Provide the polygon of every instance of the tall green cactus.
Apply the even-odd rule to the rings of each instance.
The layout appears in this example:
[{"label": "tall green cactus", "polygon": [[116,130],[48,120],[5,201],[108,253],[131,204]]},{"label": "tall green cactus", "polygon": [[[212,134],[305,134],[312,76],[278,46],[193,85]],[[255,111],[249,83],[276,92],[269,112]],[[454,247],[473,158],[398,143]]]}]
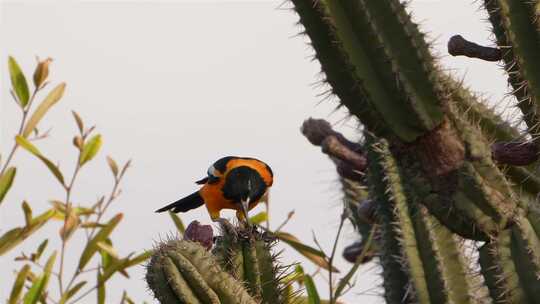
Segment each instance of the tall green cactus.
[{"label": "tall green cactus", "polygon": [[[484,48],[457,36],[449,42],[449,53],[494,61],[502,60],[528,129],[527,134],[520,133],[483,104],[482,100],[440,69],[421,33],[409,16],[403,3],[398,0],[291,0],[310,39],[327,81],[344,106],[364,125],[364,140],[359,143],[362,147],[354,150],[348,142],[334,131],[322,131],[307,122],[302,130],[312,143],[319,145],[336,162],[345,192],[345,206],[363,240],[373,224],[378,226],[375,248],[382,266],[386,301],[390,303],[540,303],[540,204],[536,199],[540,190],[540,176],[535,169],[539,149],[540,121],[540,56],[539,1],[484,0],[499,48]],[[479,261],[472,261],[464,255],[463,242],[477,243]],[[366,219],[365,212],[368,202],[375,215]],[[481,269],[475,277],[473,269]]]}]

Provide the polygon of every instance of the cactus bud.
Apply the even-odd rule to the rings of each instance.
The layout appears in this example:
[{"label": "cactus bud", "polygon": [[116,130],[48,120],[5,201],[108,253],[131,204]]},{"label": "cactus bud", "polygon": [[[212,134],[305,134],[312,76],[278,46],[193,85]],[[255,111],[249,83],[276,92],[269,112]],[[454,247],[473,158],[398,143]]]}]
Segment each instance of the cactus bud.
[{"label": "cactus bud", "polygon": [[211,225],[202,225],[197,221],[192,221],[188,226],[185,231],[184,236],[184,240],[187,240],[200,243],[204,247],[208,250],[212,249],[213,243],[213,231]]},{"label": "cactus bud", "polygon": [[84,143],[83,144],[83,139],[79,136],[75,136],[73,139],[73,145],[79,149],[80,151],[83,147]]},{"label": "cactus bud", "polygon": [[38,62],[38,64],[34,72],[33,77],[34,84],[36,88],[40,88],[46,80],[48,76],[49,72],[49,65],[52,61],[51,57],[46,59]]},{"label": "cactus bud", "polygon": [[491,148],[492,152],[492,156],[494,160],[500,163],[505,164],[517,166],[524,166],[530,164],[538,159],[538,150],[535,144],[531,142],[498,142],[493,144]]}]

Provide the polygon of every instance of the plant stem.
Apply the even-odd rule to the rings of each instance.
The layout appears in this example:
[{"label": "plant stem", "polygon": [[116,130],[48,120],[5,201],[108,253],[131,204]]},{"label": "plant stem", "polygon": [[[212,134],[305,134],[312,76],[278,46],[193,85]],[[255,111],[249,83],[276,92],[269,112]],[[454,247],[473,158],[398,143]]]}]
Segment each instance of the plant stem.
[{"label": "plant stem", "polygon": [[68,304],[74,304],[81,300],[81,299],[85,297],[89,294],[95,290],[99,287],[99,283],[96,284],[96,285],[89,289],[71,302]]},{"label": "plant stem", "polygon": [[[116,193],[118,189],[121,179],[121,177],[117,178],[115,176],[115,182],[113,188],[105,205],[103,209],[98,210],[96,222],[100,222],[99,221],[105,212],[107,208],[112,202],[116,197]],[[66,288],[66,290],[70,290],[69,289],[75,281],[78,276],[83,273],[89,272],[94,270],[98,270],[99,272],[99,267],[98,267],[90,269],[84,270],[77,269],[71,279]],[[95,228],[92,228],[91,232],[87,235],[87,241],[91,240],[94,236],[95,230]],[[96,287],[88,291],[88,293],[98,287],[96,285]],[[71,184],[70,187],[68,188],[71,188]]]},{"label": "plant stem", "polygon": [[[17,135],[21,135],[24,128],[29,111],[32,104],[39,89],[37,87],[33,92],[26,108],[24,109],[23,110],[23,114],[20,126]],[[18,147],[18,143],[15,143],[12,148],[1,171],[0,172],[0,176],[2,176],[7,168],[15,153]]]},{"label": "plant stem", "polygon": [[[65,232],[68,219],[71,212],[72,205],[71,201],[71,194],[74,184],[76,178],[81,168],[80,162],[81,152],[79,152],[79,156],[77,159],[77,164],[70,182],[66,188],[65,186],[66,192],[66,210],[63,228]],[[59,281],[60,296],[62,296],[64,292],[63,285],[62,276],[63,278],[64,259],[66,246],[66,239],[62,237],[61,253],[60,260],[60,266],[58,279]],[[66,288],[67,291],[74,280],[73,277],[69,284]]]},{"label": "plant stem", "polygon": [[331,254],[329,258],[329,271],[328,269],[329,275],[329,303],[334,304],[336,299],[334,299],[333,292],[333,282],[332,277],[333,263],[337,247],[338,242],[344,223],[346,216],[344,212],[341,216],[339,227],[335,238]]},{"label": "plant stem", "polygon": [[[97,216],[96,221],[98,223],[108,207],[113,202],[116,197],[116,193],[118,189],[121,180],[121,176],[120,178],[115,178],[115,182],[108,199],[104,207],[97,212]],[[90,240],[94,235],[96,227],[93,227],[90,233]]]}]

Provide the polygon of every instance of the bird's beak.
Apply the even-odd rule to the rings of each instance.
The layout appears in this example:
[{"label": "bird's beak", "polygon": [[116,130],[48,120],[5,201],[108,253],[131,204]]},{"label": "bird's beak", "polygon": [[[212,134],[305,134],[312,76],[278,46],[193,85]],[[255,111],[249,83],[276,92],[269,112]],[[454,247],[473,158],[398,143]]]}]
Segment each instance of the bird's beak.
[{"label": "bird's beak", "polygon": [[260,200],[266,203],[269,203],[270,191],[269,189],[268,189],[261,198]]},{"label": "bird's beak", "polygon": [[209,178],[207,177],[204,178],[199,180],[194,183],[201,185],[204,184],[206,184]]},{"label": "bird's beak", "polygon": [[250,201],[249,198],[245,200],[243,200],[241,204],[243,213],[247,224],[249,226],[251,226],[248,215],[249,201]]}]

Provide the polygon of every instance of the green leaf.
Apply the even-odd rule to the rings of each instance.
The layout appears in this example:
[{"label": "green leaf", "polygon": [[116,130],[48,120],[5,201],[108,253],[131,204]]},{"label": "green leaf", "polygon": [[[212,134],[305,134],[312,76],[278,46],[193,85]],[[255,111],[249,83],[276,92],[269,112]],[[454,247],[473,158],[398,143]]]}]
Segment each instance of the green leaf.
[{"label": "green leaf", "polygon": [[255,215],[250,217],[250,222],[257,225],[262,223],[268,220],[268,215],[266,211],[261,211]]},{"label": "green leaf", "polygon": [[121,304],[135,304],[135,302],[130,298],[125,290],[124,290],[121,301]]},{"label": "green leaf", "polygon": [[57,166],[53,164],[50,160],[43,156],[37,147],[36,147],[28,141],[28,140],[21,136],[17,135],[15,139],[18,145],[37,157],[47,166],[52,173],[62,185],[65,185],[64,178],[61,172]]},{"label": "green leaf", "polygon": [[183,222],[178,215],[170,211],[168,212],[176,227],[178,231],[182,234],[184,234],[185,230],[185,226]]},{"label": "green leaf", "polygon": [[8,304],[15,304],[19,303],[19,299],[22,293],[23,287],[24,287],[24,283],[27,277],[30,270],[30,265],[26,264],[21,269],[18,273],[15,281],[12,288],[8,302]]},{"label": "green leaf", "polygon": [[43,101],[36,109],[26,124],[22,134],[23,138],[27,138],[30,134],[37,126],[39,122],[44,116],[50,108],[60,100],[64,93],[65,88],[66,84],[65,83],[61,83],[52,90],[46,97]]},{"label": "green leaf", "polygon": [[1,236],[0,237],[0,256],[7,252],[19,244],[40,228],[51,218],[56,214],[56,210],[51,209],[32,219],[30,225],[15,228],[8,231]]},{"label": "green leaf", "polygon": [[27,293],[24,297],[24,304],[33,304],[37,303],[40,298],[42,294],[46,289],[50,276],[56,257],[56,250],[47,261],[45,265],[43,274],[36,279],[33,284]]},{"label": "green leaf", "polygon": [[321,303],[319,295],[312,278],[311,276],[306,274],[305,276],[304,274],[304,282],[308,297],[308,304],[319,304]]},{"label": "green leaf", "polygon": [[65,215],[66,217],[64,224],[60,230],[59,234],[62,240],[65,241],[69,240],[69,239],[77,229],[79,227],[80,221],[79,217],[76,212],[74,208],[70,208],[69,213]]},{"label": "green leaf", "polygon": [[84,145],[79,162],[81,166],[82,165],[94,158],[97,153],[98,153],[100,148],[102,144],[101,135],[100,136],[99,134],[94,136]]},{"label": "green leaf", "polygon": [[62,295],[61,299],[59,300],[59,304],[64,304],[77,293],[80,289],[86,285],[87,281],[83,281],[78,283]]},{"label": "green leaf", "polygon": [[108,157],[106,158],[109,166],[115,178],[116,176],[117,178],[119,171],[118,166],[116,162],[110,156],[106,156]]},{"label": "green leaf", "polygon": [[84,126],[82,118],[79,116],[77,112],[73,111],[72,112],[73,115],[79,130],[81,134],[84,132]]},{"label": "green leaf", "polygon": [[105,288],[106,286],[103,281],[102,278],[101,274],[101,270],[98,270],[97,273],[97,283],[98,281],[97,287],[98,285],[97,292],[97,303],[100,304],[104,304],[106,295],[105,292],[106,292]]},{"label": "green leaf", "polygon": [[127,170],[131,165],[131,160],[128,160],[124,165],[121,171],[119,178],[122,178]]},{"label": "green leaf", "polygon": [[[113,261],[113,257],[110,256],[106,251],[102,250],[98,250],[100,254],[101,258],[101,268],[104,269],[108,268]],[[111,238],[107,238],[104,242],[105,243],[112,247],[113,245],[111,240],[109,239]]]},{"label": "green leaf", "polygon": [[150,258],[153,253],[152,251],[148,251],[138,255],[131,259],[129,256],[125,258],[113,260],[106,268],[102,276],[103,284],[116,272],[123,272],[128,268],[139,264],[145,261]]},{"label": "green leaf", "polygon": [[45,239],[39,246],[37,249],[35,256],[35,260],[37,260],[39,259],[46,248],[48,243],[48,239]]},{"label": "green leaf", "polygon": [[41,156],[42,155],[38,148],[36,147],[26,139],[24,137],[17,135],[15,138],[16,143],[23,148],[32,154],[36,156],[40,155]]},{"label": "green leaf", "polygon": [[97,245],[99,249],[100,250],[104,251],[110,255],[113,259],[119,259],[118,253],[117,253],[116,249],[113,248],[113,246],[105,242],[98,242]]},{"label": "green leaf", "polygon": [[87,228],[91,229],[100,227],[104,227],[107,225],[95,222],[85,222],[80,225],[81,228]]},{"label": "green leaf", "polygon": [[98,249],[98,242],[102,242],[106,240],[115,228],[122,218],[123,216],[120,212],[108,222],[105,227],[102,228],[87,244],[81,255],[78,266],[79,271],[83,269],[94,255]]},{"label": "green leaf", "polygon": [[2,202],[5,196],[11,187],[16,174],[16,168],[14,167],[9,167],[0,178],[0,203]]},{"label": "green leaf", "polygon": [[[328,262],[324,253],[314,248],[304,244],[297,239],[296,237],[289,233],[285,232],[279,232],[274,234],[277,238],[286,243],[292,247],[301,254],[307,258],[312,262],[317,265],[329,271],[330,267]],[[339,272],[338,268],[332,267],[332,272]]]},{"label": "green leaf", "polygon": [[25,220],[26,226],[29,226],[31,224],[32,218],[32,211],[30,207],[26,201],[23,201],[22,206],[23,211],[25,216]]},{"label": "green leaf", "polygon": [[151,257],[154,252],[150,250],[133,257],[135,258],[130,259],[127,265],[129,267],[137,265],[147,260],[147,259]]},{"label": "green leaf", "polygon": [[25,77],[20,67],[16,61],[13,57],[9,56],[8,63],[9,70],[11,81],[12,86],[15,93],[20,103],[23,108],[28,104],[30,95],[27,82]]}]

